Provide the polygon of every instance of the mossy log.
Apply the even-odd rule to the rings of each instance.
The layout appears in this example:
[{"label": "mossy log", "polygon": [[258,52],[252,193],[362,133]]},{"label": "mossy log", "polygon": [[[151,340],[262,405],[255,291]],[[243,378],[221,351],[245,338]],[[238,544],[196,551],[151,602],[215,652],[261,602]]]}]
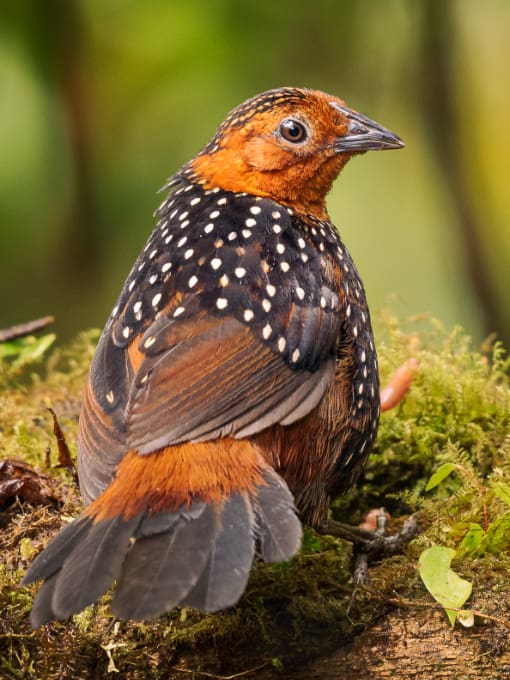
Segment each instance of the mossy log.
[{"label": "mossy log", "polygon": [[[18,588],[27,565],[58,529],[80,512],[81,500],[70,472],[57,467],[57,449],[49,407],[54,410],[74,456],[77,418],[81,389],[98,333],[83,334],[71,347],[45,352],[41,364],[31,363],[42,354],[26,350],[34,340],[25,338],[0,358],[0,459],[21,460],[0,468],[0,677],[46,680],[80,678],[231,678],[238,677],[311,679],[316,678],[510,678],[510,400],[509,365],[499,345],[490,344],[478,351],[471,350],[469,340],[458,328],[449,334],[428,319],[406,324],[384,314],[377,325],[382,382],[411,355],[419,360],[421,367],[405,400],[383,416],[378,441],[363,478],[351,494],[332,503],[333,518],[358,523],[368,508],[384,505],[396,519],[390,523],[395,528],[410,512],[416,512],[425,530],[403,553],[370,566],[367,584],[352,586],[350,545],[306,531],[301,554],[287,564],[255,566],[248,589],[236,608],[214,615],[203,615],[191,610],[177,610],[157,620],[141,624],[114,621],[108,609],[108,596],[72,619],[31,631],[28,618],[35,589]],[[418,557],[425,548],[435,544],[457,549],[453,569],[473,584],[473,595],[465,607],[475,613],[473,627],[451,626],[443,609],[427,592],[418,572]],[[457,469],[430,493],[424,489],[432,473],[444,462],[456,462]],[[477,547],[466,546],[465,535],[474,525],[482,527],[484,538]],[[31,481],[22,484],[25,466]]]}]

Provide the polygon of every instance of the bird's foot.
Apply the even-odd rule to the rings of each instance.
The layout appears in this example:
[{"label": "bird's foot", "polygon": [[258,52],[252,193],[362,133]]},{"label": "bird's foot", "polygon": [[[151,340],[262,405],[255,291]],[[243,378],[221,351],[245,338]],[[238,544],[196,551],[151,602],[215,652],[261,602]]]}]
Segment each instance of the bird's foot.
[{"label": "bird's foot", "polygon": [[344,524],[330,519],[317,529],[319,533],[333,536],[352,543],[354,563],[353,577],[356,585],[362,584],[367,580],[369,563],[376,560],[399,552],[421,531],[415,516],[411,515],[404,523],[399,533],[388,536],[384,535],[386,521],[386,513],[382,510],[377,516],[378,520],[376,532],[365,528]]}]

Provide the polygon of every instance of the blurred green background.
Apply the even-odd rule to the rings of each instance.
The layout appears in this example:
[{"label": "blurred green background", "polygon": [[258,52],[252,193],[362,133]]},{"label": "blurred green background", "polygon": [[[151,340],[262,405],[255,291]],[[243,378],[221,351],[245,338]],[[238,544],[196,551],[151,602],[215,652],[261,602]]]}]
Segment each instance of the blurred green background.
[{"label": "blurred green background", "polygon": [[376,0],[252,1],[244,0],[136,0],[4,0],[0,14],[0,328],[50,313],[57,317],[56,331],[64,339],[89,326],[102,326],[136,255],[153,227],[152,213],[162,198],[155,194],[166,178],[201,148],[231,108],[255,93],[284,84],[319,88],[342,97],[350,105],[397,132],[408,144],[403,151],[371,154],[352,161],[336,184],[329,201],[330,213],[359,266],[373,310],[391,304],[402,315],[431,313],[449,326],[460,322],[478,342],[494,331],[510,346],[510,130],[510,2],[506,0]]}]

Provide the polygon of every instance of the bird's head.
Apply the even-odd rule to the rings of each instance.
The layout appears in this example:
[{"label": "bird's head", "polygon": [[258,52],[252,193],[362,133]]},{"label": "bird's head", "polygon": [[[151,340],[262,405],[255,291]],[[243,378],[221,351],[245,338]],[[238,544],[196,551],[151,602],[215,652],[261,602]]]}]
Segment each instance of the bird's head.
[{"label": "bird's head", "polygon": [[201,183],[207,188],[217,187],[234,192],[244,192],[270,198],[321,218],[326,215],[325,198],[334,180],[348,160],[354,155],[370,150],[401,148],[404,144],[397,135],[347,106],[342,100],[319,91],[305,89],[281,88],[263,93],[246,101],[231,112],[208,144],[183,170],[190,178]]}]

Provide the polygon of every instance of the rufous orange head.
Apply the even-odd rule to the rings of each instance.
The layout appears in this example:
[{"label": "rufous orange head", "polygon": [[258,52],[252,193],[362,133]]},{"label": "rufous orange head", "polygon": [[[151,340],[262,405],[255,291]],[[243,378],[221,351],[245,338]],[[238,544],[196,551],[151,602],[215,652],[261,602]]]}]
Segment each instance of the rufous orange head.
[{"label": "rufous orange head", "polygon": [[401,148],[404,144],[397,135],[361,114],[347,107],[342,100],[317,90],[290,88],[281,88],[265,92],[246,101],[230,113],[213,138],[195,158],[185,166],[184,172],[207,187],[216,187],[235,192],[244,192],[267,197],[320,217],[326,215],[325,198],[334,180],[348,160],[354,155],[370,150]]}]

